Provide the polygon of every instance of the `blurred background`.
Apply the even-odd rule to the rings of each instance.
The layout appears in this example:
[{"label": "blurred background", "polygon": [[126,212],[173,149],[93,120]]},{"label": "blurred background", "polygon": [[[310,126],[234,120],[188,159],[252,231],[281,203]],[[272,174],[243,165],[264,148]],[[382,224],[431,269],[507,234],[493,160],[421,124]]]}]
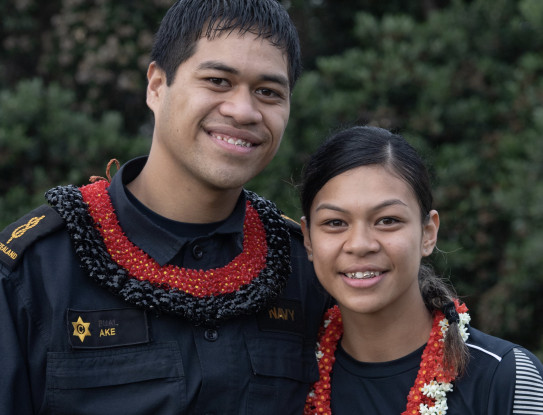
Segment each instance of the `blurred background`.
[{"label": "blurred background", "polygon": [[[270,166],[247,187],[275,201],[286,214],[298,220],[300,213],[296,185],[306,158],[328,134],[340,127],[363,123],[379,126],[401,133],[423,154],[433,173],[436,206],[441,216],[439,251],[431,258],[436,270],[451,281],[471,309],[474,327],[524,345],[543,358],[543,260],[543,0],[423,0],[415,2],[400,0],[283,0],[300,32],[305,70],[293,94],[291,117],[280,151]],[[60,184],[86,184],[90,175],[105,175],[106,162],[115,157],[122,163],[149,150],[152,130],[152,116],[145,104],[146,71],[153,35],[172,0],[0,0],[0,229],[43,201],[43,191]]]}]

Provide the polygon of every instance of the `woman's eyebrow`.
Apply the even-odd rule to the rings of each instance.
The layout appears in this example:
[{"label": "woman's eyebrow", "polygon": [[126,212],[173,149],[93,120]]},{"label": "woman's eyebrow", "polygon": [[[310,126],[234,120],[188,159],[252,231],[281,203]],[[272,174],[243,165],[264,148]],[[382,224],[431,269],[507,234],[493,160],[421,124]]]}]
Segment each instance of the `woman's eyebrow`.
[{"label": "woman's eyebrow", "polygon": [[[408,207],[408,205],[399,199],[390,199],[386,200],[371,208],[372,211],[378,211],[386,207],[398,205]],[[331,203],[323,203],[318,205],[315,210],[317,211],[326,209],[340,212],[344,213],[348,211],[338,206]]]}]

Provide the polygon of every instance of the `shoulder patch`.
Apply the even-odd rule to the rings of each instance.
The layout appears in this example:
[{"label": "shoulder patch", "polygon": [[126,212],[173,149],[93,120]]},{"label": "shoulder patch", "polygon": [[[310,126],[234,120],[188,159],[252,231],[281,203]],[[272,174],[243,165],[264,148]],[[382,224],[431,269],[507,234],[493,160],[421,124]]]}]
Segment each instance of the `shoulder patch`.
[{"label": "shoulder patch", "polygon": [[15,222],[7,226],[0,234],[0,262],[8,267],[8,269],[13,269],[19,262],[25,249],[42,237],[64,226],[63,220],[53,208],[45,204],[32,211]]},{"label": "shoulder patch", "polygon": [[291,234],[296,235],[303,237],[300,224],[294,220],[287,216],[283,214],[282,217],[285,221],[288,227]]}]

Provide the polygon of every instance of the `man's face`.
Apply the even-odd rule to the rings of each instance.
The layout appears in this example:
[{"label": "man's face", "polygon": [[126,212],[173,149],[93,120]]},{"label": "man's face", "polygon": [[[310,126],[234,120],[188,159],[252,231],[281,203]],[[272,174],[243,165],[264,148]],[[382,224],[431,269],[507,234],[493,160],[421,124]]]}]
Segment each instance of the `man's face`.
[{"label": "man's face", "polygon": [[152,151],[158,156],[165,172],[176,175],[175,180],[193,189],[231,190],[240,188],[263,169],[272,159],[277,151],[289,117],[290,97],[287,57],[282,51],[264,39],[260,39],[249,32],[240,37],[236,32],[209,40],[204,37],[197,42],[195,53],[179,66],[173,83],[167,87],[165,73],[152,63],[148,73],[149,84],[147,94],[147,101],[155,116],[155,128]]}]

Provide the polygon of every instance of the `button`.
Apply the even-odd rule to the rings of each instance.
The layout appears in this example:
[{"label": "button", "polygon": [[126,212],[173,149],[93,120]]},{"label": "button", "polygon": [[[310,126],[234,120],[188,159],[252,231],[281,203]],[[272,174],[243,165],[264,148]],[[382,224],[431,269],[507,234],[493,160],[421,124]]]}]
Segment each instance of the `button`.
[{"label": "button", "polygon": [[216,341],[218,338],[218,334],[217,330],[213,329],[206,329],[204,333],[204,338],[209,341],[212,342]]},{"label": "button", "polygon": [[199,260],[200,259],[203,257],[203,252],[202,248],[198,245],[195,245],[192,250],[192,253],[194,258]]}]

